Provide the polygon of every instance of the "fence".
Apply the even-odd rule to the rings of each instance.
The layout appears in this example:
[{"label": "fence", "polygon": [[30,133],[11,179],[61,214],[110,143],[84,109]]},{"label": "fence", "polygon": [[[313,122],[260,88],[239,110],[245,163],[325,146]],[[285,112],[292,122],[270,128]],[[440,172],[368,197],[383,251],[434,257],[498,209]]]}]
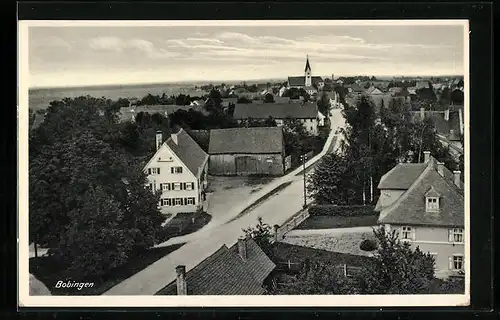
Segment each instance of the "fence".
[{"label": "fence", "polygon": [[[276,268],[275,270],[279,272],[292,273],[297,273],[303,270],[305,263],[303,262],[299,262],[288,260],[286,261],[275,261]],[[361,267],[356,266],[352,266],[345,264],[340,264],[335,266],[336,270],[345,277],[353,277],[357,275],[361,271]]]},{"label": "fence", "polygon": [[298,212],[288,220],[280,227],[275,230],[275,234],[274,241],[278,241],[284,238],[285,234],[297,227],[299,224],[306,220],[309,216],[309,212],[308,208],[306,208]]}]

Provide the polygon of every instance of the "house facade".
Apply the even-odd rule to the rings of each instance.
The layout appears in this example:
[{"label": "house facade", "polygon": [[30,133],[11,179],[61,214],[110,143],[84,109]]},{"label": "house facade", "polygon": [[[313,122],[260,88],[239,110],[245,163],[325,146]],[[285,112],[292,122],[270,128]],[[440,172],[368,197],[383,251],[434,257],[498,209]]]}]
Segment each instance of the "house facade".
[{"label": "house facade", "polygon": [[460,179],[461,171],[452,172],[430,155],[430,152],[424,152],[424,163],[400,163],[383,176],[378,186],[380,197],[375,209],[380,213],[378,221],[389,232],[395,231],[401,241],[409,242],[413,248],[419,247],[423,252],[431,254],[435,261],[435,275],[439,278],[444,278],[463,275],[465,271],[465,256],[464,245],[466,237],[464,222],[464,200],[463,191],[464,185]]},{"label": "house facade", "polygon": [[161,131],[156,133],[156,145],[157,151],[149,161],[144,168],[147,175],[147,181],[146,188],[161,194],[159,205],[161,213],[193,212],[203,209],[203,193],[207,185],[208,161],[208,154],[204,152],[201,148],[183,129],[172,135],[164,142]]},{"label": "house facade", "polygon": [[215,129],[210,132],[209,155],[209,172],[213,175],[250,175],[254,174],[263,175],[284,175],[284,163],[285,156],[284,145],[283,132],[281,127],[251,127],[247,128]]},{"label": "house facade", "polygon": [[236,104],[233,117],[239,123],[249,119],[256,119],[263,120],[271,118],[275,120],[278,126],[283,126],[285,120],[289,118],[298,120],[303,124],[305,129],[312,135],[318,135],[318,127],[324,126],[324,121],[325,115],[322,115],[319,111],[316,103],[287,103],[283,104],[273,103],[256,105],[248,104]]}]

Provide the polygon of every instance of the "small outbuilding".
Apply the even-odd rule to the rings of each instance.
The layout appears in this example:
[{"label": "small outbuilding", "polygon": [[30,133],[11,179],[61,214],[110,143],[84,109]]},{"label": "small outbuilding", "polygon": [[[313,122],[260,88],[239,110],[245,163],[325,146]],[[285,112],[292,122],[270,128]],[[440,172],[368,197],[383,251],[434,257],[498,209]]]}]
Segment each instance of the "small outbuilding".
[{"label": "small outbuilding", "polygon": [[210,131],[209,154],[209,173],[213,175],[280,175],[284,174],[284,160],[285,156],[284,145],[283,132],[281,127],[251,127],[247,128],[215,129]]}]

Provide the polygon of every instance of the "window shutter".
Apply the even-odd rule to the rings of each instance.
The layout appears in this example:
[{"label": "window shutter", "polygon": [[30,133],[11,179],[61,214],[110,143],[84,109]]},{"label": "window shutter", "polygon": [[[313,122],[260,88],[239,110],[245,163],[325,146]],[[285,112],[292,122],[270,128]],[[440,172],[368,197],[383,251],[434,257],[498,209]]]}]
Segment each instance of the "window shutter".
[{"label": "window shutter", "polygon": [[163,185],[161,182],[159,185],[160,190],[163,190]]},{"label": "window shutter", "polygon": [[194,182],[191,182],[191,187],[194,191]]},{"label": "window shutter", "polygon": [[160,168],[157,168],[157,174],[160,174]]},{"label": "window shutter", "polygon": [[174,167],[171,167],[171,172],[173,175],[174,171]]},{"label": "window shutter", "polygon": [[182,173],[183,172],[183,168],[181,167],[179,167],[179,173]]},{"label": "window shutter", "polygon": [[148,168],[148,174],[151,175],[151,168]]},{"label": "window shutter", "polygon": [[186,188],[186,184],[184,181],[181,186],[181,190],[185,190]]},{"label": "window shutter", "polygon": [[415,228],[412,228],[412,240],[415,241],[416,239],[416,232]]},{"label": "window shutter", "polygon": [[449,242],[453,242],[454,238],[453,240],[453,229],[448,229],[448,240]]},{"label": "window shutter", "polygon": [[452,270],[453,268],[453,257],[449,257],[449,269]]}]

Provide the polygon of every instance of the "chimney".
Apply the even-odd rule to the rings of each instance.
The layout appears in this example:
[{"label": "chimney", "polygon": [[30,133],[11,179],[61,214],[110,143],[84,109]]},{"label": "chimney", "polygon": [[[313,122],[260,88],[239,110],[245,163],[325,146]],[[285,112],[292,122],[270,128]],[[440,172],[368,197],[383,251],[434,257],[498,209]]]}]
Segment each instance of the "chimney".
[{"label": "chimney", "polygon": [[444,177],[444,163],[442,162],[437,162],[437,170],[439,174],[443,177]]},{"label": "chimney", "polygon": [[184,265],[180,265],[176,267],[177,280],[176,278],[177,288],[177,295],[187,295],[187,286],[185,277],[186,275],[186,268]]},{"label": "chimney", "polygon": [[422,107],[420,109],[420,114],[421,120],[424,120],[425,118],[425,109],[426,108]]},{"label": "chimney", "polygon": [[430,159],[430,151],[426,151],[422,152],[424,153],[424,163],[428,163]]},{"label": "chimney", "polygon": [[161,131],[157,131],[156,134],[156,150],[158,150],[162,144],[163,140],[162,142],[162,133]]},{"label": "chimney", "polygon": [[177,145],[178,145],[178,139],[177,134],[171,134],[171,138],[173,142]]},{"label": "chimney", "polygon": [[242,237],[238,238],[238,252],[240,256],[243,260],[246,260],[247,258],[247,250],[246,239],[245,237]]},{"label": "chimney", "polygon": [[448,108],[446,111],[445,109],[444,118],[445,121],[449,121],[449,115],[450,111]]},{"label": "chimney", "polygon": [[453,170],[454,178],[454,182],[457,187],[460,188],[461,184],[461,171],[457,170],[455,170],[454,172]]}]

